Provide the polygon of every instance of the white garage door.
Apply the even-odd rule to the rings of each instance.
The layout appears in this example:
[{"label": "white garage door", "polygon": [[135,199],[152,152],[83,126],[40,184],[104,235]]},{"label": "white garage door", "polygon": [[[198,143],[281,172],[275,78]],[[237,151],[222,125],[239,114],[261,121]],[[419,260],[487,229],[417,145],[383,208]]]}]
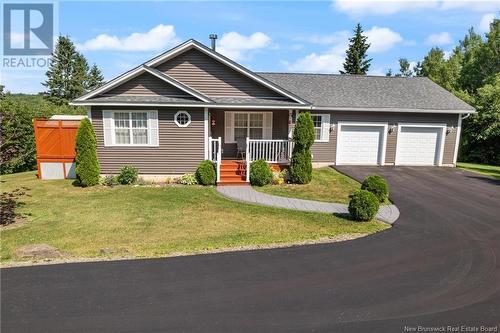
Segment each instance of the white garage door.
[{"label": "white garage door", "polygon": [[381,164],[383,156],[382,158],[384,130],[384,126],[372,126],[350,125],[340,125],[337,147],[337,164]]},{"label": "white garage door", "polygon": [[441,127],[406,127],[402,126],[397,141],[396,164],[401,165],[435,165],[439,164],[442,129]]}]

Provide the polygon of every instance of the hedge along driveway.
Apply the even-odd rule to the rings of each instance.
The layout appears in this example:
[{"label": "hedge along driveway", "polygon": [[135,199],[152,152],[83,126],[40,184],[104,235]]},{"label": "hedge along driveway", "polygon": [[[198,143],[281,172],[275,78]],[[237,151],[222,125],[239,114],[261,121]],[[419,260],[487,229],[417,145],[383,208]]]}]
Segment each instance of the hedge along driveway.
[{"label": "hedge along driveway", "polygon": [[245,204],[229,200],[219,195],[213,187],[189,186],[139,187],[128,186],[79,188],[72,185],[70,180],[43,181],[36,179],[34,172],[1,176],[3,192],[26,186],[31,197],[23,197],[25,204],[18,209],[27,215],[26,222],[18,227],[1,230],[2,247],[1,252],[2,262],[13,260],[13,250],[23,245],[45,243],[54,246],[75,258],[95,258],[101,256],[100,249],[106,248],[127,249],[127,256],[142,257],[158,257],[181,253],[196,253],[224,248],[308,241],[348,234],[367,234],[385,230],[388,226],[380,222],[357,223],[328,214],[303,212]]}]

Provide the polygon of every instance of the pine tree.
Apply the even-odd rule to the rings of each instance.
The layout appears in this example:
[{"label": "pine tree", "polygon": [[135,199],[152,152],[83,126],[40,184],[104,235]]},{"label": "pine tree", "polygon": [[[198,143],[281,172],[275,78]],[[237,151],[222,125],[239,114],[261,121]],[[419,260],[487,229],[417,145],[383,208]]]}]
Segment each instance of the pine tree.
[{"label": "pine tree", "polygon": [[393,69],[389,68],[385,75],[385,76],[390,77],[393,75],[392,70]]},{"label": "pine tree", "polygon": [[87,91],[95,89],[99,87],[104,84],[104,78],[101,71],[100,70],[94,63],[90,70],[88,76],[88,80],[87,85],[86,87]]},{"label": "pine tree", "polygon": [[345,61],[343,65],[345,71],[340,71],[341,74],[366,74],[369,69],[372,58],[368,59],[366,53],[370,45],[367,41],[368,37],[363,34],[362,26],[358,23],[354,31],[354,36],[349,39],[349,46],[346,52],[346,57]]},{"label": "pine tree", "polygon": [[83,55],[77,53],[75,56],[74,62],[72,70],[72,74],[70,78],[69,95],[71,99],[76,98],[85,94],[87,90],[86,87],[89,80],[89,67],[87,61]]}]

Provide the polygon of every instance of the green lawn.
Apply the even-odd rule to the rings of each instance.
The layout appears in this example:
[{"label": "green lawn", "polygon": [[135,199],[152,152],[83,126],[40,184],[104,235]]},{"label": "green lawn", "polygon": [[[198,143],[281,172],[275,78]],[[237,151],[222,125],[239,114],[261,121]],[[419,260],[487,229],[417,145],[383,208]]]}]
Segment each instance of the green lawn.
[{"label": "green lawn", "polygon": [[33,172],[1,176],[1,190],[8,191],[24,186],[28,187],[30,196],[23,197],[24,204],[18,210],[26,215],[26,221],[17,228],[0,228],[2,262],[13,261],[13,250],[22,245],[45,243],[54,246],[74,258],[93,258],[101,256],[100,248],[125,248],[132,257],[157,257],[180,253],[194,253],[222,248],[296,242],[355,233],[374,233],[388,227],[382,222],[357,223],[327,214],[302,212],[252,205],[231,201],[219,195],[213,187],[187,186],[142,187],[122,186],[112,188],[104,187],[84,188],[74,187],[69,180],[40,181]]},{"label": "green lawn", "polygon": [[308,184],[302,185],[295,184],[269,185],[261,187],[253,187],[258,191],[274,195],[319,201],[343,203],[348,203],[349,199],[348,196],[361,187],[360,184],[356,181],[344,175],[329,167],[313,169],[312,181]]},{"label": "green lawn", "polygon": [[457,163],[457,167],[470,171],[486,175],[499,179],[500,179],[500,166],[486,165],[481,164],[465,163]]}]

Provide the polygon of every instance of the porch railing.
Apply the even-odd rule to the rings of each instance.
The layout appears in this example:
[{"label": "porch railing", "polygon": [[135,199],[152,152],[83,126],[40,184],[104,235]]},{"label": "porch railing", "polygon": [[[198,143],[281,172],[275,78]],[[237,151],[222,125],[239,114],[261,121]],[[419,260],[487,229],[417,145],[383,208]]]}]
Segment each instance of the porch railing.
[{"label": "porch railing", "polygon": [[250,167],[251,162],[259,159],[263,159],[269,163],[285,163],[289,162],[292,154],[293,146],[293,142],[290,140],[279,140],[253,139],[249,139],[247,136],[246,147],[246,155],[245,153],[247,168],[246,177],[247,182],[249,181]]},{"label": "porch railing", "polygon": [[208,154],[209,158],[212,162],[216,163],[217,181],[218,182],[220,182],[220,168],[222,156],[222,154],[221,137],[215,138],[209,137],[209,152]]}]

